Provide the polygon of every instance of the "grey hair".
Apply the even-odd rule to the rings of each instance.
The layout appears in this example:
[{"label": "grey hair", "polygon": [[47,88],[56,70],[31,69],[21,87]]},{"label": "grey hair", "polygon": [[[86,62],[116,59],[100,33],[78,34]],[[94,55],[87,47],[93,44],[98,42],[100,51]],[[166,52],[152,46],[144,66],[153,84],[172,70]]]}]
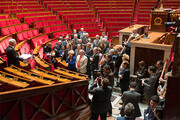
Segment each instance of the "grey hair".
[{"label": "grey hair", "polygon": [[127,116],[132,116],[135,110],[135,108],[133,104],[132,103],[128,103],[128,105],[127,103],[124,110],[126,115]]},{"label": "grey hair", "polygon": [[16,40],[14,39],[10,39],[9,41],[9,45],[10,44],[14,42],[16,42]]},{"label": "grey hair", "polygon": [[79,52],[83,52],[85,55],[85,51],[82,49],[80,49]]}]

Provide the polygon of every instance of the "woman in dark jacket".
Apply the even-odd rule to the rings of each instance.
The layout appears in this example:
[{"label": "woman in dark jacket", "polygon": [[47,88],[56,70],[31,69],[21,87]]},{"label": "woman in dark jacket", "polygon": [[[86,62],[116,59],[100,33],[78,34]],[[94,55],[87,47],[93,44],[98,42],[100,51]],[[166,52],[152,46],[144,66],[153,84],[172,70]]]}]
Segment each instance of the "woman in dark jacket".
[{"label": "woman in dark jacket", "polygon": [[71,49],[68,53],[68,58],[67,56],[66,63],[67,65],[69,70],[76,71],[75,64],[76,59],[74,55],[73,57],[74,54],[74,51],[72,50]]}]

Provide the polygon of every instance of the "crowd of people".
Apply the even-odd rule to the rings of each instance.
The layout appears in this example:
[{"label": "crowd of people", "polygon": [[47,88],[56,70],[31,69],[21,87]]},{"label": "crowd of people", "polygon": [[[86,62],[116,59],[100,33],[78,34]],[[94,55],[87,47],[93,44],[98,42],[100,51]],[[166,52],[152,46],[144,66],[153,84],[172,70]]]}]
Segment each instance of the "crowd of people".
[{"label": "crowd of people", "polygon": [[[165,96],[167,84],[167,77],[170,73],[166,74],[164,78],[160,77],[162,73],[164,61],[158,60],[155,66],[149,66],[146,69],[146,65],[144,61],[139,61],[139,67],[135,74],[137,76],[133,79],[131,79],[130,74],[130,53],[131,45],[130,41],[135,38],[139,36],[135,27],[132,32],[128,40],[124,42],[124,47],[120,45],[113,46],[113,44],[107,41],[107,37],[103,31],[102,36],[96,35],[95,39],[93,40],[89,37],[87,32],[83,28],[77,33],[76,29],[71,36],[67,35],[63,40],[63,37],[59,37],[56,45],[51,49],[51,43],[47,43],[43,50],[45,60],[49,60],[48,54],[55,50],[55,57],[61,57],[61,61],[66,61],[67,68],[70,70],[82,73],[87,75],[91,80],[91,75],[93,80],[93,84],[88,91],[93,95],[91,106],[91,116],[92,120],[97,120],[100,114],[102,120],[106,120],[106,117],[112,115],[112,107],[110,99],[112,94],[112,88],[115,86],[120,87],[121,91],[120,95],[122,96],[122,107],[120,108],[121,112],[121,117],[116,118],[119,120],[124,120],[124,118],[128,118],[128,120],[133,120],[137,117],[140,117],[141,115],[140,109],[138,103],[142,101],[146,101],[149,105],[148,109],[144,112],[144,120],[150,120],[148,119],[154,120],[158,119],[159,120],[162,118],[163,109],[159,110],[159,107],[155,107],[159,105],[160,98],[161,101],[165,100]],[[55,67],[57,67],[56,62],[58,61],[53,61]],[[157,115],[157,108],[160,112]],[[161,106],[163,108],[164,106],[164,102]]]}]

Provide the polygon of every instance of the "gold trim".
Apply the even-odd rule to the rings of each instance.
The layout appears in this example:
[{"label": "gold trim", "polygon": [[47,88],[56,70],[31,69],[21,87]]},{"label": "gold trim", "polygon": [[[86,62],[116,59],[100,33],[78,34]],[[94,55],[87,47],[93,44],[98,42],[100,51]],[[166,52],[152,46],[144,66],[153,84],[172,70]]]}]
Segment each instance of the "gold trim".
[{"label": "gold trim", "polygon": [[[162,19],[160,17],[156,17],[154,20],[154,25],[162,25]],[[158,19],[158,23],[157,21]]]}]

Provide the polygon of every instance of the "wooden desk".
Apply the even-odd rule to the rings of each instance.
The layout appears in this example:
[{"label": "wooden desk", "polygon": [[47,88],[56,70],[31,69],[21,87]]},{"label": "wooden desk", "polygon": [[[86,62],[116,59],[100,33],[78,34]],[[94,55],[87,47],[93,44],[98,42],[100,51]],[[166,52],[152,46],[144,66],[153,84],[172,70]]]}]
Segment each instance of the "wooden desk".
[{"label": "wooden desk", "polygon": [[130,74],[134,74],[136,70],[137,70],[139,66],[138,67],[138,62],[143,61],[141,60],[145,61],[147,67],[151,65],[155,65],[158,60],[162,60],[164,61],[169,58],[170,48],[171,50],[171,45],[163,44],[159,44],[155,42],[159,40],[159,38],[160,38],[166,34],[165,32],[149,32],[149,33],[148,37],[151,39],[146,39],[141,36],[141,38],[137,41],[136,39],[132,41],[131,42],[131,47],[130,64]]},{"label": "wooden desk", "polygon": [[126,39],[128,39],[130,34],[132,34],[132,30],[135,28],[139,29],[138,30],[138,32],[140,35],[143,34],[144,30],[144,27],[147,25],[143,25],[135,24],[135,25],[125,28],[121,30],[119,30],[119,44],[122,45],[123,41]]},{"label": "wooden desk", "polygon": [[156,43],[157,41],[158,39],[159,41],[159,37],[160,38],[167,33],[163,32],[153,32],[149,31],[148,34],[148,38],[150,39],[148,39],[141,37],[138,42],[145,43]]}]

